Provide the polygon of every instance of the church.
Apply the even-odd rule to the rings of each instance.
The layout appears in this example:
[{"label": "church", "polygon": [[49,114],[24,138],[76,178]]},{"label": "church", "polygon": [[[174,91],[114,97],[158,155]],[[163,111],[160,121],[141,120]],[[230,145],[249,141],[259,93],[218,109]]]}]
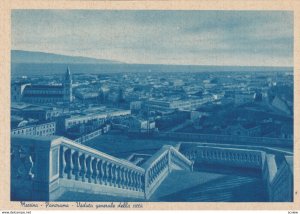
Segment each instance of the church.
[{"label": "church", "polygon": [[62,84],[60,85],[43,85],[21,84],[14,84],[12,87],[12,101],[19,101],[37,104],[54,103],[60,102],[67,103],[71,103],[72,101],[72,78],[71,73],[69,67],[68,67],[66,72],[63,78]]}]

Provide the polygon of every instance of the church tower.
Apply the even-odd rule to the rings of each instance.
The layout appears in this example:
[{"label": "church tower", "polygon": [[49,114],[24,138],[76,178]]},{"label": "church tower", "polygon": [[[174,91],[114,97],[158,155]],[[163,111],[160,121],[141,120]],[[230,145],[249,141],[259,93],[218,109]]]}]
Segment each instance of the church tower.
[{"label": "church tower", "polygon": [[64,102],[70,103],[71,101],[72,103],[72,78],[69,67],[68,67],[64,77],[63,83],[64,93]]}]

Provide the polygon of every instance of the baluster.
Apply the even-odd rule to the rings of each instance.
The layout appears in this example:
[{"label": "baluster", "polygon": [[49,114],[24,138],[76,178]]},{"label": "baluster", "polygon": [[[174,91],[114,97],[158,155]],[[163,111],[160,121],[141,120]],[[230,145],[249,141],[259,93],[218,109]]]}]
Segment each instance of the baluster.
[{"label": "baluster", "polygon": [[110,182],[110,186],[114,186],[114,179],[115,181],[114,174],[114,164],[111,164],[110,171],[110,179],[111,177]]},{"label": "baluster", "polygon": [[102,168],[101,167],[102,172],[101,170],[102,174],[102,183],[106,185],[106,175],[107,177],[106,172],[106,168],[107,162],[105,161],[103,161]]},{"label": "baluster", "polygon": [[72,179],[73,178],[73,174],[72,174],[74,166],[73,161],[73,155],[75,151],[73,149],[69,149],[69,153],[68,160],[69,158],[68,163],[69,163],[68,174],[68,179]]},{"label": "baluster", "polygon": [[105,171],[106,177],[105,184],[107,185],[111,184],[109,183],[110,181],[110,163],[107,162],[105,170],[106,172]]},{"label": "baluster", "polygon": [[103,177],[103,184],[106,185],[107,185],[107,170],[106,172],[107,164],[109,164],[105,161],[103,161],[102,169]]},{"label": "baluster", "polygon": [[132,190],[135,190],[136,187],[134,186],[136,185],[135,180],[135,172],[133,171],[131,171],[131,184]]},{"label": "baluster", "polygon": [[98,159],[97,158],[93,158],[92,163],[92,177],[93,179],[95,184],[97,184],[98,170],[97,171]]},{"label": "baluster", "polygon": [[80,174],[82,182],[85,182],[86,171],[86,167],[85,163],[86,159],[85,154],[79,153],[79,157],[80,169]]},{"label": "baluster", "polygon": [[132,189],[133,185],[132,172],[130,169],[128,172],[128,178],[129,180],[128,185],[129,189]]},{"label": "baluster", "polygon": [[106,177],[108,185],[111,186],[111,163],[107,163],[106,168],[106,174],[107,176]]},{"label": "baluster", "polygon": [[74,168],[73,166],[73,171],[72,171],[75,176],[75,180],[79,180],[80,165],[79,160],[79,152],[74,152],[72,159],[73,157]]},{"label": "baluster", "polygon": [[160,173],[162,170],[162,158],[159,163]]},{"label": "baluster", "polygon": [[115,181],[114,186],[115,186],[119,188],[120,187],[119,172],[120,167],[118,166],[116,166],[115,169]]},{"label": "baluster", "polygon": [[85,164],[86,162],[86,170],[87,168],[86,173],[86,178],[87,178],[89,183],[91,183],[91,179],[92,181],[91,176],[92,172],[91,167],[91,156],[88,156],[86,159]]},{"label": "baluster", "polygon": [[148,172],[147,181],[149,182],[147,182],[149,185],[150,186],[152,178],[151,179],[152,175],[151,177],[152,172],[151,174],[151,167]]},{"label": "baluster", "polygon": [[141,174],[139,173],[136,174],[137,178],[136,176],[137,184],[137,191],[141,191]]},{"label": "baluster", "polygon": [[122,176],[123,184],[123,188],[126,189],[127,188],[126,185],[126,181],[127,183],[126,178],[126,168],[123,168]]},{"label": "baluster", "polygon": [[155,164],[152,169],[152,182],[154,182],[156,177],[156,171]]},{"label": "baluster", "polygon": [[66,154],[67,148],[65,146],[61,145],[60,148],[60,165],[59,163],[60,168],[59,166],[60,172],[59,171],[60,175],[59,177],[61,178],[64,178],[64,176],[66,168],[67,163],[66,160]]},{"label": "baluster", "polygon": [[124,186],[124,168],[120,166],[119,176],[120,182],[120,188],[122,188],[123,190]]},{"label": "baluster", "polygon": [[129,175],[130,177],[130,189],[134,190],[134,172],[132,171],[131,170]]},{"label": "baluster", "polygon": [[151,181],[148,183],[152,184],[154,175],[152,174],[154,174],[153,170],[153,166],[150,170],[149,177],[150,177],[149,181]]},{"label": "baluster", "polygon": [[123,188],[126,189],[127,189],[127,185],[126,174],[126,168],[123,168]]},{"label": "baluster", "polygon": [[157,165],[157,170],[158,176],[160,174],[161,170],[161,165],[160,160]]},{"label": "baluster", "polygon": [[134,190],[138,191],[138,184],[137,173],[135,172],[133,173],[133,177],[134,185],[133,183],[134,187]]},{"label": "baluster", "polygon": [[168,158],[166,154],[164,161],[164,167],[167,168],[168,164]]},{"label": "baluster", "polygon": [[155,179],[158,177],[159,173],[159,166],[160,165],[156,164],[155,169]]},{"label": "baluster", "polygon": [[129,189],[130,189],[130,179],[129,174],[130,172],[128,168],[125,172],[126,182],[126,188]]},{"label": "baluster", "polygon": [[102,170],[103,160],[100,159],[97,163],[96,168],[97,166],[98,174],[97,178],[100,184],[103,184],[103,180],[101,179],[103,179],[103,175]]}]

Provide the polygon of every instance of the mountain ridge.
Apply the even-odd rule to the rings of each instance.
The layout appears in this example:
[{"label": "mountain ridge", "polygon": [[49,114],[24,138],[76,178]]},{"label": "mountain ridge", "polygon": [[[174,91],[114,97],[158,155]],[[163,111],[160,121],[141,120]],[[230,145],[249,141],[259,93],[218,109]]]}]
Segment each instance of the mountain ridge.
[{"label": "mountain ridge", "polygon": [[50,53],[35,51],[15,50],[11,50],[11,62],[14,63],[56,63],[77,64],[123,64],[123,62],[116,61],[112,60],[102,59],[98,59],[90,57],[76,56],[72,56],[60,54]]}]

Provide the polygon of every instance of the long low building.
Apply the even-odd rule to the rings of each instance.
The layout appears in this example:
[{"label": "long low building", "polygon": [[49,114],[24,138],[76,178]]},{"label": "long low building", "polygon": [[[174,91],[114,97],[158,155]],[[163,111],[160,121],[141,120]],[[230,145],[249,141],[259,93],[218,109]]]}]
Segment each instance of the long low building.
[{"label": "long low building", "polygon": [[65,130],[77,125],[82,124],[88,123],[90,121],[104,122],[109,119],[113,119],[121,117],[128,117],[131,115],[131,111],[129,110],[114,110],[110,111],[107,111],[98,113],[82,114],[72,115],[68,118],[65,118]]},{"label": "long low building", "polygon": [[214,100],[214,97],[212,96],[208,96],[206,97],[193,99],[175,100],[150,100],[146,102],[145,103],[145,107],[150,109],[153,110],[169,110],[173,109],[186,110],[192,110],[198,108],[202,105],[208,102],[210,102]]},{"label": "long low building", "polygon": [[56,123],[54,122],[48,122],[46,123],[30,125],[13,129],[11,131],[11,135],[19,135],[36,136],[48,136],[55,135],[56,131]]}]

